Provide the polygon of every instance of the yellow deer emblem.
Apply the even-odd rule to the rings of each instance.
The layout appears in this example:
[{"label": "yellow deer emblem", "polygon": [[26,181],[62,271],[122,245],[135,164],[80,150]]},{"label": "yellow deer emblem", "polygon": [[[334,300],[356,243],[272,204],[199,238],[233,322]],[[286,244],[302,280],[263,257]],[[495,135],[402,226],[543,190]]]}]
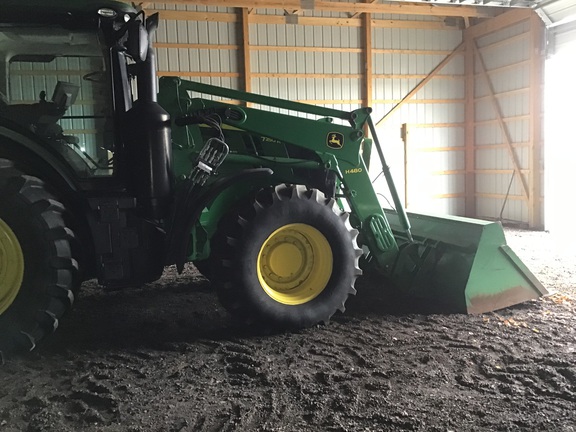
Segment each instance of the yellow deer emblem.
[{"label": "yellow deer emblem", "polygon": [[327,141],[327,146],[334,149],[340,149],[344,146],[343,145],[344,138],[342,134],[337,132],[332,132],[328,134]]}]

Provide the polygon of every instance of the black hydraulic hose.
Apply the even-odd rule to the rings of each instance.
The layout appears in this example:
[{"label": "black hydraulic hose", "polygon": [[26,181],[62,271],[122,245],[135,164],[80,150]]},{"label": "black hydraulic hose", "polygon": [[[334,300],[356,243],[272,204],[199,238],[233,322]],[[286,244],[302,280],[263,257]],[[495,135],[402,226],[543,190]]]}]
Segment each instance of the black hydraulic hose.
[{"label": "black hydraulic hose", "polygon": [[[167,254],[166,265],[176,264],[178,271],[182,272],[184,265],[187,260],[187,253],[189,245],[189,235],[187,235],[200,217],[203,209],[223,191],[232,185],[248,179],[252,179],[256,177],[273,175],[273,171],[269,168],[255,168],[241,171],[238,173],[221,179],[217,181],[206,191],[193,196],[189,199],[191,194],[187,192],[185,200],[184,208],[179,208],[179,202],[175,203],[178,214],[174,214],[173,223],[170,229],[167,241]],[[193,189],[194,193],[197,189],[194,185]]]}]

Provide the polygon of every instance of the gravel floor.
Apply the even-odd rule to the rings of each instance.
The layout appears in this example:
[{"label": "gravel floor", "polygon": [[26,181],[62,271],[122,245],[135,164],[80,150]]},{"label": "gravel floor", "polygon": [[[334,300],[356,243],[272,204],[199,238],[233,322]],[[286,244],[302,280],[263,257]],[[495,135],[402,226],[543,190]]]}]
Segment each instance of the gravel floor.
[{"label": "gravel floor", "polygon": [[568,248],[558,248],[558,243],[550,234],[507,230],[509,243],[549,289],[558,291],[552,296],[484,315],[419,314],[395,306],[368,278],[358,281],[358,295],[349,301],[346,313],[337,315],[329,324],[293,333],[272,334],[261,329],[238,328],[218,304],[208,282],[190,267],[182,277],[169,270],[161,281],[140,288],[105,292],[86,282],[81,298],[55,335],[35,352],[9,360],[0,370],[0,432],[81,431],[351,431],[576,431],[576,354],[575,261]]},{"label": "gravel floor", "polygon": [[519,256],[538,277],[543,284],[550,290],[576,298],[576,236],[572,233],[553,235],[547,232],[518,230],[507,228],[505,232],[508,243]]}]

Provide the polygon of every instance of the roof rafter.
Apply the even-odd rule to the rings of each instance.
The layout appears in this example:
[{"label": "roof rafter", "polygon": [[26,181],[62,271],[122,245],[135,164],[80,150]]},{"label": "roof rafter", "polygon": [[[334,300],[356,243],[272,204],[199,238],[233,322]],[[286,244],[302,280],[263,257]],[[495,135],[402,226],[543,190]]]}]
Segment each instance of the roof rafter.
[{"label": "roof rafter", "polygon": [[320,11],[336,12],[358,14],[364,13],[383,14],[420,15],[489,18],[496,16],[500,11],[496,8],[490,8],[456,4],[405,2],[399,2],[382,4],[378,3],[367,3],[355,1],[347,2],[342,2],[326,0],[210,0],[163,0],[162,3],[171,4],[185,4],[205,6],[250,8],[292,10],[300,10],[304,9]]}]

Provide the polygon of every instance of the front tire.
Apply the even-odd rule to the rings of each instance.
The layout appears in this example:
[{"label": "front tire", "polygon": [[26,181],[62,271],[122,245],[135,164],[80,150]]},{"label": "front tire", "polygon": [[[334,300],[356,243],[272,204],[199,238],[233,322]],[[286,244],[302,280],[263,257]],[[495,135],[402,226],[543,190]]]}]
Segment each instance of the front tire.
[{"label": "front tire", "polygon": [[235,316],[246,322],[259,321],[283,328],[302,328],[328,321],[337,310],[344,311],[347,297],[356,293],[354,286],[356,278],[362,273],[357,264],[361,253],[356,243],[358,231],[352,228],[348,220],[348,214],[337,209],[334,200],[326,197],[322,192],[299,185],[280,185],[275,188],[263,190],[242,209],[237,212],[236,222],[225,229],[219,230],[213,270],[213,283],[223,305]]},{"label": "front tire", "polygon": [[28,176],[14,168],[12,163],[4,158],[0,161],[0,354],[23,350],[32,350],[38,342],[57,328],[59,320],[72,304],[74,300],[73,291],[78,283],[77,273],[78,265],[72,257],[70,241],[73,237],[72,231],[66,227],[62,215],[64,208],[46,189],[42,181],[34,177]]}]

